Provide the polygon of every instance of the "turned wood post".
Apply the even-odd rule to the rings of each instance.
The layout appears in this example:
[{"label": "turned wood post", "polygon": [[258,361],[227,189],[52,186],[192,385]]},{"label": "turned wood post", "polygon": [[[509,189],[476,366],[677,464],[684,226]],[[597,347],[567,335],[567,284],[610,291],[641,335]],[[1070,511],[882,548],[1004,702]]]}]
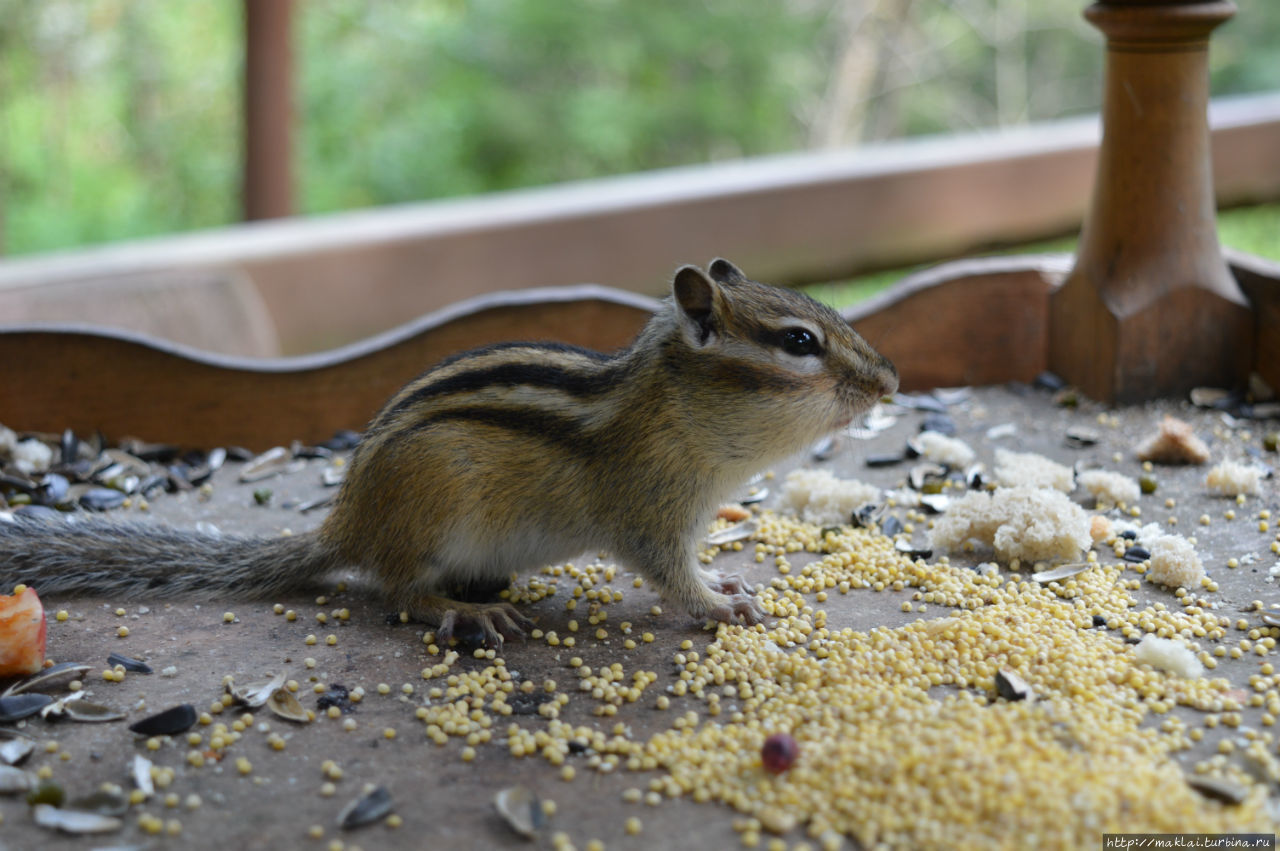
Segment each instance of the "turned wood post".
[{"label": "turned wood post", "polygon": [[242,185],[243,219],[252,220],[286,216],[292,214],[292,65],[291,32],[292,0],[243,0],[245,46],[244,87],[244,143]]},{"label": "turned wood post", "polygon": [[1218,245],[1207,119],[1209,34],[1236,11],[1229,1],[1132,0],[1129,4],[1105,1],[1089,6],[1084,15],[1107,36],[1102,139],[1091,205],[1085,220],[1074,269],[1050,301],[1049,367],[1096,400],[1127,402],[1180,394],[1197,385],[1236,386],[1246,380],[1252,356],[1253,323],[1248,303],[1228,270]]}]

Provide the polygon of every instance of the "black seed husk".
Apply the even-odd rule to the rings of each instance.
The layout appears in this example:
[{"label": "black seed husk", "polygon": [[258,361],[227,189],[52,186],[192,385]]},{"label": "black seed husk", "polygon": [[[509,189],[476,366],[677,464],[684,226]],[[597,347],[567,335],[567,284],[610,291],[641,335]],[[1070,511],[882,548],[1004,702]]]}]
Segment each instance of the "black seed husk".
[{"label": "black seed husk", "polygon": [[111,653],[108,657],[107,661],[110,666],[120,665],[124,667],[126,671],[134,673],[147,674],[153,673],[153,669],[144,662],[123,655],[118,653]]},{"label": "black seed husk", "polygon": [[37,693],[24,693],[0,698],[0,723],[11,723],[32,716],[53,702],[53,698],[48,695]]},{"label": "black seed husk", "polygon": [[339,684],[329,684],[328,689],[319,695],[317,702],[317,709],[321,711],[326,710],[331,707],[338,707],[345,715],[350,713],[355,709],[349,698],[349,691],[346,687]]},{"label": "black seed husk", "polygon": [[163,735],[174,735],[184,732],[194,725],[198,718],[198,714],[194,706],[190,704],[181,704],[141,720],[129,726],[130,730],[135,733],[148,736]]},{"label": "black seed husk", "polygon": [[123,492],[108,488],[100,488],[94,487],[82,494],[79,500],[79,504],[86,509],[94,511],[104,511],[120,507],[127,497]]},{"label": "black seed husk", "polygon": [[1151,558],[1150,552],[1144,547],[1135,545],[1129,548],[1122,557],[1124,561],[1135,562],[1141,562]]},{"label": "black seed husk", "polygon": [[392,802],[390,794],[385,786],[378,786],[374,790],[350,803],[338,814],[338,825],[346,830],[372,823],[386,816],[392,809]]}]

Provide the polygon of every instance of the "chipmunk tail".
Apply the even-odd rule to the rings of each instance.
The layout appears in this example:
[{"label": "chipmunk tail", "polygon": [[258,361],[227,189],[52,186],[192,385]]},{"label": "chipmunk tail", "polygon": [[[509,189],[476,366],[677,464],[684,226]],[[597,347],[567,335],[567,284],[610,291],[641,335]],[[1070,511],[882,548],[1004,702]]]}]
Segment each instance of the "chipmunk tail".
[{"label": "chipmunk tail", "polygon": [[135,599],[166,599],[226,590],[257,599],[314,585],[338,565],[315,533],[269,538],[249,538],[98,519],[27,519],[14,515],[0,518],[0,583],[7,588],[23,582],[43,594],[107,594]]}]

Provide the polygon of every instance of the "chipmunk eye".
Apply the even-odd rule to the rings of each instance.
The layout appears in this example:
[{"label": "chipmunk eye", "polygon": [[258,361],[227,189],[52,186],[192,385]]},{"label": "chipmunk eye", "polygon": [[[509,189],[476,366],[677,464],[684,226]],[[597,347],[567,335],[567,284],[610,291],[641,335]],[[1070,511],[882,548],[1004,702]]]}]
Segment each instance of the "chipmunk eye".
[{"label": "chipmunk eye", "polygon": [[785,352],[794,356],[812,356],[820,353],[820,346],[816,335],[804,328],[791,328],[784,332],[782,340],[782,347]]}]

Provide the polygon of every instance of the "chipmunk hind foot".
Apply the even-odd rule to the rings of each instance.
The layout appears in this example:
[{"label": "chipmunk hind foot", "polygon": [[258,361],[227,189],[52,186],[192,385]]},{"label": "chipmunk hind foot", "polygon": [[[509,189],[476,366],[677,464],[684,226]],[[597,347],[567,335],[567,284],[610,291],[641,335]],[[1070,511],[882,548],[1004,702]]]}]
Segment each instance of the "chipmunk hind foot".
[{"label": "chipmunk hind foot", "polygon": [[437,645],[445,646],[453,639],[457,639],[459,643],[501,649],[506,639],[524,639],[527,630],[533,629],[534,623],[509,603],[470,603],[433,595],[425,595],[416,599],[406,609],[410,618],[435,627]]},{"label": "chipmunk hind foot", "polygon": [[727,573],[717,570],[703,570],[703,575],[707,585],[711,590],[728,595],[752,595],[756,593],[754,588],[746,582],[745,578],[739,573]]}]

